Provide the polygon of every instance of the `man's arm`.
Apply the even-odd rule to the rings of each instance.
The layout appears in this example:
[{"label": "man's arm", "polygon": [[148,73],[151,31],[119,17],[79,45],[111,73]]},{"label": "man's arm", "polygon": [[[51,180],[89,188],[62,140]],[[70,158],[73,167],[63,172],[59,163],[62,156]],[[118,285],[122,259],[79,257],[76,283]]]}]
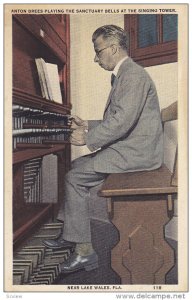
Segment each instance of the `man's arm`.
[{"label": "man's arm", "polygon": [[98,126],[102,121],[103,120],[88,120],[88,130],[90,130]]}]

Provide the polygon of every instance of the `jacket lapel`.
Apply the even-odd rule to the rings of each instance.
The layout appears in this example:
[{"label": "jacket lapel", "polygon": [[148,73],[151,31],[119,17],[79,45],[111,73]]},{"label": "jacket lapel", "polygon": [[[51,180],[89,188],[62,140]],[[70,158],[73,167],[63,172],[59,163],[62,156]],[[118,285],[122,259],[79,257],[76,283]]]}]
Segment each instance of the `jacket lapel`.
[{"label": "jacket lapel", "polygon": [[128,66],[131,61],[132,63],[132,59],[128,57],[122,64],[119,69],[118,73],[115,80],[110,92],[105,108],[103,116],[104,117],[107,110],[110,104],[112,97],[113,94],[117,85],[119,78],[121,74],[124,70],[124,69],[128,69]]},{"label": "jacket lapel", "polygon": [[111,101],[112,96],[115,89],[118,81],[117,78],[116,78],[112,87],[109,95],[108,98],[105,108],[104,113],[104,115]]}]

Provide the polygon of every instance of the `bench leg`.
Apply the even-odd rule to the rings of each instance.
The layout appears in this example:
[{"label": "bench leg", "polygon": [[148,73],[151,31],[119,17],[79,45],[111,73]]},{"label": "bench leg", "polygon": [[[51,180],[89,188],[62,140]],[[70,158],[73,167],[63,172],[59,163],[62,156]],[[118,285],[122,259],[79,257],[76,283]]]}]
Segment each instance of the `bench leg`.
[{"label": "bench leg", "polygon": [[113,212],[111,215],[113,224],[115,225],[119,232],[119,243],[112,249],[111,258],[111,263],[112,267],[120,277],[122,284],[165,284],[165,277],[168,272],[174,265],[174,251],[166,241],[165,239],[164,230],[165,224],[168,223],[169,219],[167,212],[167,203],[166,199],[156,199],[160,196],[142,196],[132,198],[126,197],[112,197],[112,208]]}]

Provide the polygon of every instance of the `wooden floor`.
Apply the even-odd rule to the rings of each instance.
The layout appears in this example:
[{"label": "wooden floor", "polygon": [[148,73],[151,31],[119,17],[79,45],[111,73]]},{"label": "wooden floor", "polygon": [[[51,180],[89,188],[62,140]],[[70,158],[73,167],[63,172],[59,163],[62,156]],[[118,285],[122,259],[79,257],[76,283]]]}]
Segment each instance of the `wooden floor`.
[{"label": "wooden floor", "polygon": [[[111,269],[110,264],[110,249],[114,247],[118,240],[118,233],[114,226],[111,223],[103,222],[96,220],[92,220],[91,229],[92,227],[92,232],[93,246],[99,257],[99,268],[95,270],[88,272],[84,271],[84,270],[71,274],[60,277],[54,284],[61,285],[75,284],[76,285],[81,284],[85,284],[89,285],[96,284],[104,285],[109,284],[121,284],[120,279],[118,275]],[[166,278],[166,284],[177,284],[177,262],[176,265],[167,275]],[[176,256],[175,258],[177,261],[177,243],[173,240],[167,238],[167,242],[175,249]]]}]

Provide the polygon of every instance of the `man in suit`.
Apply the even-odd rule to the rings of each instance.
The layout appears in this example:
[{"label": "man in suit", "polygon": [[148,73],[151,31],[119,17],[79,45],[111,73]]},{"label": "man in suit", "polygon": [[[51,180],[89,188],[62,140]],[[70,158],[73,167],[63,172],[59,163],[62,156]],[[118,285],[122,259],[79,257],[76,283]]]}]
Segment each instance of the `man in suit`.
[{"label": "man in suit", "polygon": [[61,271],[64,273],[73,272],[80,269],[84,269],[88,271],[98,267],[98,258],[92,246],[91,239],[89,211],[89,192],[90,188],[100,184],[111,173],[117,173],[156,169],[161,166],[163,158],[163,144],[162,129],[158,99],[155,86],[147,72],[133,61],[127,54],[127,36],[125,31],[114,25],[107,25],[99,28],[93,33],[92,40],[94,45],[95,55],[94,61],[107,71],[112,71],[112,87],[106,105],[104,113],[103,120],[97,121],[85,121],[75,116],[72,118],[72,127],[74,130],[71,136],[71,143],[75,145],[86,145],[93,153],[77,159],[72,163],[72,168],[67,174],[65,180],[65,196],[64,221],[63,236],[57,240],[47,240],[43,243],[48,247],[55,249],[66,247],[75,247],[75,251],[67,261],[61,264]]}]

